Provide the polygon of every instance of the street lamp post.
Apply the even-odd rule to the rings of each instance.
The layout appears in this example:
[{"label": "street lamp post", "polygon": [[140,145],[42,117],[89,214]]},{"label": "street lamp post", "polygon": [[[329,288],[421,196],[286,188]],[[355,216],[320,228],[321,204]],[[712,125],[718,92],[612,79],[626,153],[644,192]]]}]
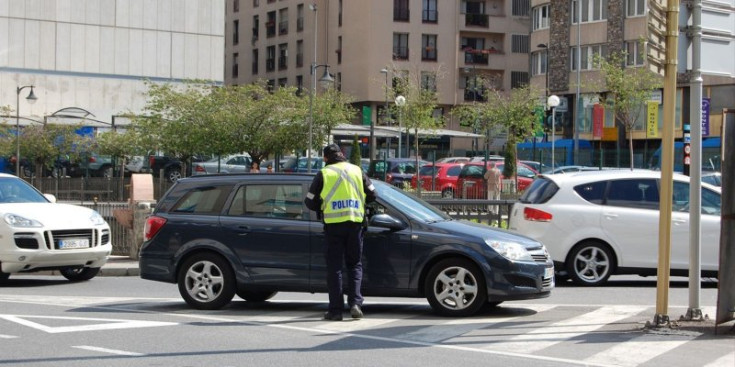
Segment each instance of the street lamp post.
[{"label": "street lamp post", "polygon": [[[544,49],[546,53],[546,57],[542,65],[544,65],[545,83],[545,97],[549,98],[548,97],[550,92],[549,87],[549,79],[548,56],[548,45],[543,43],[537,45],[537,48]],[[532,152],[533,159],[535,162],[536,150],[536,139],[535,128],[533,129]]]},{"label": "street lamp post", "polygon": [[314,12],[314,48],[313,61],[310,67],[310,71],[312,78],[312,89],[309,97],[309,123],[307,155],[307,172],[312,173],[312,164],[311,159],[312,155],[313,135],[313,99],[316,92],[316,70],[320,67],[324,67],[325,69],[324,75],[319,80],[323,85],[328,85],[334,82],[334,80],[329,73],[329,65],[317,65],[317,40],[318,32],[317,20],[318,22],[317,13],[317,5],[315,3],[309,5],[309,9]]},{"label": "street lamp post", "polygon": [[[380,72],[385,75],[385,102],[383,118],[384,124],[385,122],[387,126],[388,116],[388,111],[389,85],[388,83],[389,71],[387,68],[383,68]],[[376,158],[375,153],[376,144],[374,134],[374,124],[371,118],[370,139],[370,157],[371,161]]]},{"label": "street lamp post", "polygon": [[402,111],[403,105],[404,107],[406,103],[406,99],[404,96],[400,95],[395,98],[396,107],[397,105],[399,108],[399,129],[398,152],[398,158],[401,158],[402,152]]},{"label": "street lamp post", "polygon": [[552,172],[555,167],[555,109],[560,103],[559,97],[555,95],[548,96],[547,103],[548,107],[552,109],[552,124],[551,128],[552,132],[551,153],[551,166]]},{"label": "street lamp post", "polygon": [[20,94],[22,90],[26,88],[30,88],[30,92],[26,98],[29,104],[32,104],[36,102],[37,98],[33,92],[34,85],[27,86],[17,87],[16,120],[16,166],[15,164],[16,171],[16,175],[21,178],[20,163],[21,158],[20,155],[20,133],[19,112],[19,108]]}]

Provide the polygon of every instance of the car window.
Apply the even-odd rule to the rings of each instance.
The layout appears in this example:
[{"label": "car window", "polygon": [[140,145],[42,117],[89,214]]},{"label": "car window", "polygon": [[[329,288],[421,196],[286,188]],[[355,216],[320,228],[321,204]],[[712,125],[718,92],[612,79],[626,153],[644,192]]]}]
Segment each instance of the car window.
[{"label": "car window", "polygon": [[711,190],[707,189],[702,189],[701,208],[702,214],[717,215],[717,216],[721,215],[721,194]]},{"label": "car window", "polygon": [[536,174],[530,169],[524,166],[518,166],[518,175],[522,177],[532,178],[536,176]]},{"label": "car window", "polygon": [[542,177],[534,180],[521,196],[520,201],[524,203],[529,203],[538,204],[547,202],[559,189],[557,185],[551,180]]},{"label": "car window", "polygon": [[219,214],[223,204],[231,190],[231,186],[209,186],[195,189],[188,192],[174,205],[171,211],[173,212],[211,215],[215,215]]},{"label": "car window", "polygon": [[460,177],[469,178],[482,178],[484,173],[484,168],[483,166],[473,165],[468,165],[463,167],[463,169],[460,174]]},{"label": "car window", "polygon": [[26,182],[20,179],[11,177],[0,178],[0,203],[28,203],[33,202],[42,203],[46,203],[49,201],[32,186]]},{"label": "car window", "polygon": [[463,166],[456,165],[458,166],[453,166],[448,169],[446,175],[450,177],[453,177],[458,176],[461,171],[462,167]]},{"label": "car window", "polygon": [[425,222],[431,222],[442,221],[452,219],[448,215],[418,198],[406,193],[402,190],[396,188],[391,185],[380,182],[374,182],[378,196],[383,201],[396,208],[399,212],[412,218],[418,220]]},{"label": "car window", "polygon": [[235,216],[270,217],[300,219],[304,219],[302,202],[303,194],[303,187],[298,184],[260,184],[256,185],[251,185],[241,186],[236,193],[228,210],[226,215]]},{"label": "car window", "polygon": [[434,176],[436,175],[438,170],[437,167],[433,166],[424,166],[420,168],[419,174],[422,176]]},{"label": "car window", "polygon": [[606,205],[624,207],[644,209],[659,209],[659,193],[657,183],[655,179],[623,179],[621,180],[614,180],[610,181],[607,197]]},{"label": "car window", "polygon": [[597,182],[594,182],[578,185],[574,187],[575,192],[581,196],[582,198],[591,203],[600,205],[603,204],[604,198],[605,190],[607,186],[607,181],[601,181]]},{"label": "car window", "polygon": [[373,168],[373,173],[381,173],[385,172],[386,161],[374,161]]}]

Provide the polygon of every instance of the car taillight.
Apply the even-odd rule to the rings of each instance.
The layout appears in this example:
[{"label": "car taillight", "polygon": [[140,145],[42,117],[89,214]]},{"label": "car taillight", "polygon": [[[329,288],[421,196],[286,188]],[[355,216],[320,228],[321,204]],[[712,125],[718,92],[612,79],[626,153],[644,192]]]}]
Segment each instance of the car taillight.
[{"label": "car taillight", "polygon": [[538,209],[526,207],[524,210],[524,219],[531,221],[547,222],[551,221],[553,216],[549,213]]},{"label": "car taillight", "polygon": [[153,238],[157,233],[163,226],[167,221],[165,218],[154,216],[150,216],[146,221],[144,229],[144,241],[147,241]]},{"label": "car taillight", "polygon": [[204,168],[203,167],[199,165],[195,165],[195,171],[198,172],[206,172]]},{"label": "car taillight", "polygon": [[94,157],[89,157],[89,162],[92,163],[96,162],[96,158]]},{"label": "car taillight", "polygon": [[154,156],[150,155],[152,156],[149,156],[149,167],[153,167],[154,165],[155,160]]},{"label": "car taillight", "polygon": [[391,182],[393,178],[392,174],[386,174],[386,182],[390,182],[389,183]]}]

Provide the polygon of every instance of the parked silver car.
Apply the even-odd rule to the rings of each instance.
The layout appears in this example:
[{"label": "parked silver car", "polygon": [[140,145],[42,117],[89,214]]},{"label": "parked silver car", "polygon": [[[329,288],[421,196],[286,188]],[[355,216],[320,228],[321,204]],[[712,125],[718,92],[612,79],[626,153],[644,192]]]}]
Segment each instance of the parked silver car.
[{"label": "parked silver car", "polygon": [[252,161],[251,157],[247,154],[240,154],[236,155],[225,156],[220,159],[215,158],[204,162],[193,163],[192,175],[197,175],[221,173],[245,173],[250,172]]}]

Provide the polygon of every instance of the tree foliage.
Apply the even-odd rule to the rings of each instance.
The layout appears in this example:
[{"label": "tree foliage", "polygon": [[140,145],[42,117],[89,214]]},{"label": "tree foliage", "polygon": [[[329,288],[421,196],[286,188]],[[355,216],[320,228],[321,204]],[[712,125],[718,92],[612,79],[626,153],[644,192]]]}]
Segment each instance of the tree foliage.
[{"label": "tree foliage", "polygon": [[360,149],[360,145],[357,134],[353,138],[352,147],[349,158],[349,162],[359,167],[361,166],[361,158],[362,160]]}]

